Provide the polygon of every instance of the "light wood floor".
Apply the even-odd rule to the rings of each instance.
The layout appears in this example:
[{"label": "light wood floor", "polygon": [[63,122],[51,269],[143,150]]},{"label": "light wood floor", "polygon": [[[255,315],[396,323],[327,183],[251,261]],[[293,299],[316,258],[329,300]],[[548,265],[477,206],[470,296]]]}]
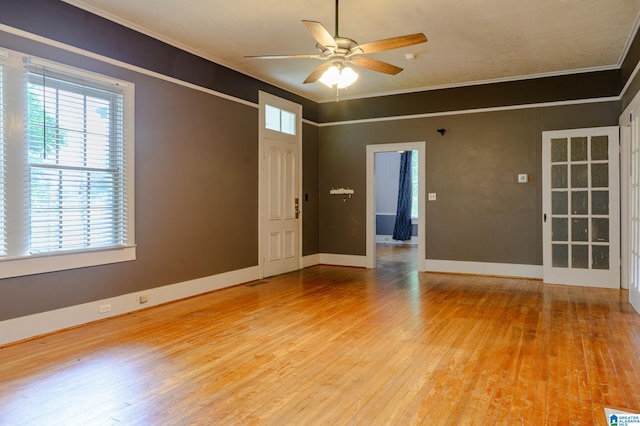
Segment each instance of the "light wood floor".
[{"label": "light wood floor", "polygon": [[539,281],[419,273],[392,248],[376,270],[320,266],[188,299],[21,343],[0,348],[0,425],[213,425],[223,424],[316,425],[425,424],[429,425],[606,424],[603,407],[617,407],[640,413],[640,318],[627,303],[627,291],[542,285]]}]

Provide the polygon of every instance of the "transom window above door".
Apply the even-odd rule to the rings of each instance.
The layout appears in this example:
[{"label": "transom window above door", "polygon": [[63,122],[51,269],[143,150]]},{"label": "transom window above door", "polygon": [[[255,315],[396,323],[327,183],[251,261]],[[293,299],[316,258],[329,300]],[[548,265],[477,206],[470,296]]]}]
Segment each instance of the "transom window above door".
[{"label": "transom window above door", "polygon": [[296,135],[296,114],[292,112],[267,104],[265,106],[265,126],[267,129],[291,135]]}]

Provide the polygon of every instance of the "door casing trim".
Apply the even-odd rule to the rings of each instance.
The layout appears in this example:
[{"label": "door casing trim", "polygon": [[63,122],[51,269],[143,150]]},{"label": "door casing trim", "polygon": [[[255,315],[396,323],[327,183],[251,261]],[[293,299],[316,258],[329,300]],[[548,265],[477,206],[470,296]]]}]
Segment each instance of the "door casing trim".
[{"label": "door casing trim", "polygon": [[375,268],[376,239],[375,222],[375,155],[379,152],[400,151],[417,150],[419,159],[418,200],[420,207],[418,221],[418,271],[425,271],[426,231],[426,141],[420,141],[416,142],[412,142],[381,144],[371,144],[366,146],[366,256],[366,268]]}]

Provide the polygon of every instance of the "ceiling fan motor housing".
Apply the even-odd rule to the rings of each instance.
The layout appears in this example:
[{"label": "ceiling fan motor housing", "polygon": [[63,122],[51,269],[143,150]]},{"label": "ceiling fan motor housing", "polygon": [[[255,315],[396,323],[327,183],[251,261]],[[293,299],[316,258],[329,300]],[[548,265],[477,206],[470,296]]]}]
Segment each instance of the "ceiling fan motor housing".
[{"label": "ceiling fan motor housing", "polygon": [[316,47],[320,50],[325,57],[329,58],[335,56],[341,57],[345,57],[350,54],[357,53],[351,51],[358,45],[356,41],[352,39],[348,38],[340,37],[336,37],[335,39],[337,46],[336,48],[323,46],[318,43],[317,42]]}]

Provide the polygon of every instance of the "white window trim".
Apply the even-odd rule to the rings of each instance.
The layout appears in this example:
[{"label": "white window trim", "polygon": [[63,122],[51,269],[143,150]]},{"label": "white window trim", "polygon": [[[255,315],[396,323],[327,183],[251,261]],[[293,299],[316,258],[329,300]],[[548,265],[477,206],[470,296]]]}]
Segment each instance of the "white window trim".
[{"label": "white window trim", "polygon": [[49,254],[14,257],[7,257],[0,259],[0,279],[14,277],[116,263],[135,260],[136,256],[135,233],[135,201],[134,197],[135,163],[135,84],[115,79],[106,76],[61,64],[36,58],[31,58],[25,54],[0,48],[0,52],[10,57],[23,58],[30,58],[32,63],[39,63],[63,72],[70,72],[77,76],[119,85],[125,89],[124,104],[124,154],[127,167],[125,178],[125,201],[127,208],[126,214],[127,220],[127,239],[124,246],[74,251]]},{"label": "white window trim", "polygon": [[0,278],[5,278],[14,277],[65,270],[130,261],[136,259],[136,248],[134,247],[117,248],[101,250],[76,252],[43,256],[35,256],[13,259],[7,259],[0,262]]}]

